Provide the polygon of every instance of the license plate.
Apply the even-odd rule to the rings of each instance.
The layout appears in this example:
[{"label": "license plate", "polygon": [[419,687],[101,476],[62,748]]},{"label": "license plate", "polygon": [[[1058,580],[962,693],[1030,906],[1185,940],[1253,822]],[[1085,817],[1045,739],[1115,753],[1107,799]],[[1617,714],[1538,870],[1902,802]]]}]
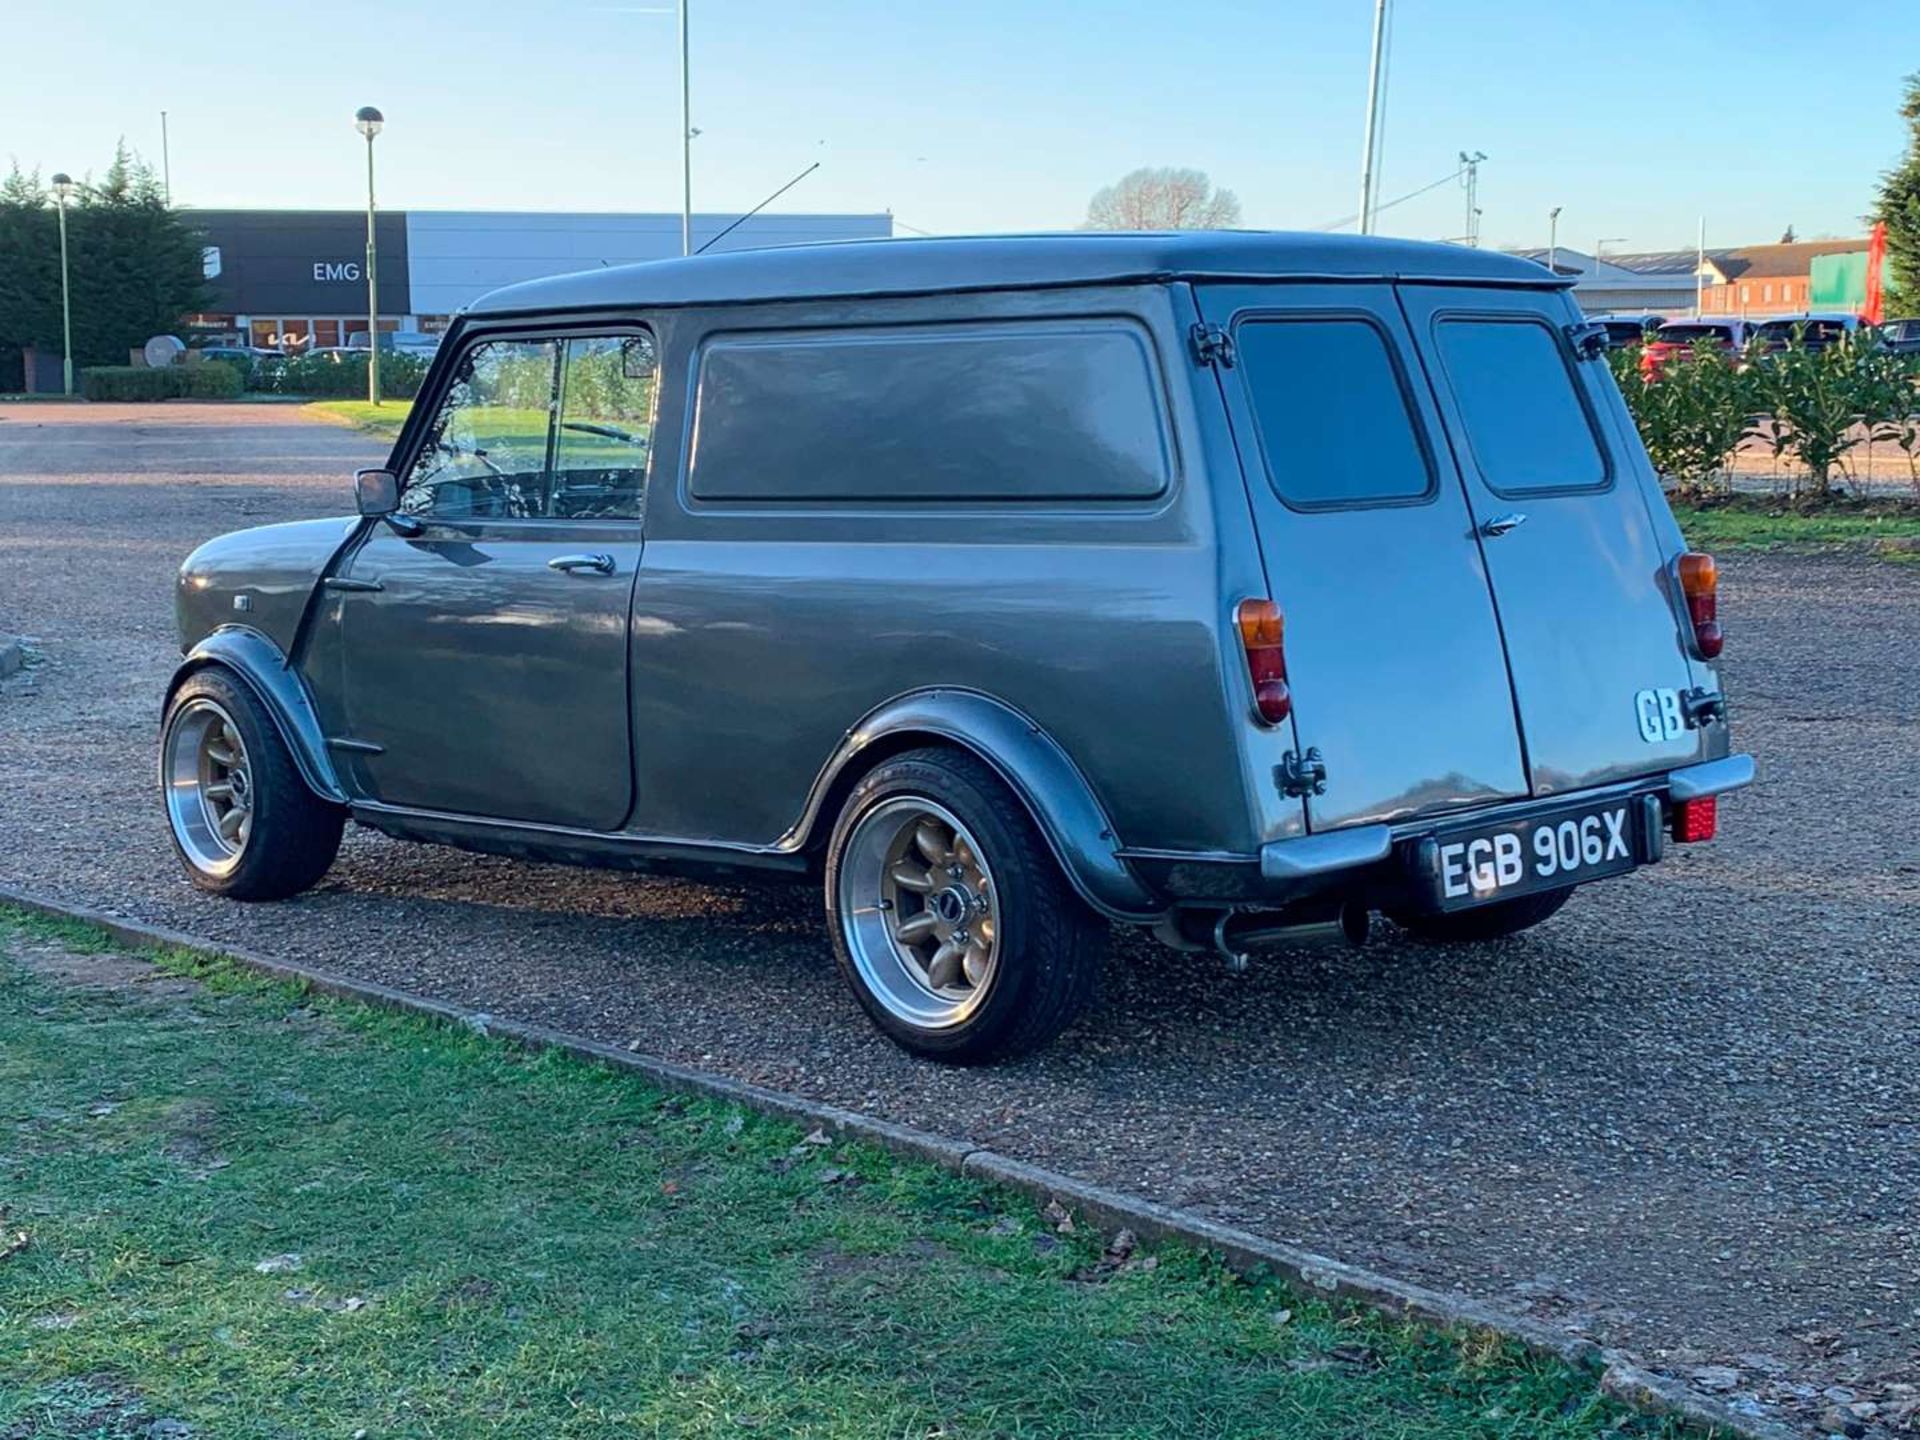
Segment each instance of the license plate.
[{"label": "license plate", "polygon": [[1414,862],[1425,878],[1429,900],[1439,910],[1456,910],[1622,874],[1640,865],[1644,853],[1642,796],[1626,798],[1554,811],[1501,823],[1443,831],[1417,842]]}]

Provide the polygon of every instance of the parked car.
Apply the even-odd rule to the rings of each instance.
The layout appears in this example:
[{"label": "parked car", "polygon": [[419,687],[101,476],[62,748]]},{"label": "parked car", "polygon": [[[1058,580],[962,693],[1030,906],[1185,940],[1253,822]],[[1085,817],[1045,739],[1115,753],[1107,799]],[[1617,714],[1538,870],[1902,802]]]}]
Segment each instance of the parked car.
[{"label": "parked car", "polygon": [[1779,351],[1796,335],[1807,349],[1817,351],[1843,337],[1858,332],[1861,322],[1857,315],[1835,312],[1773,318],[1759,323],[1752,330],[1767,352]]},{"label": "parked car", "polygon": [[1604,329],[1610,349],[1647,342],[1665,323],[1667,317],[1653,313],[1599,314],[1592,319]]},{"label": "parked car", "polygon": [[358,515],[236,531],[193,552],[176,591],[183,662],[166,688],[159,768],[173,843],[194,884],[242,900],[287,897],[326,873],[348,819],[403,838],[596,866],[816,879],[840,971],[880,1029],[919,1055],[978,1062],[1047,1042],[1094,994],[1107,921],[1240,965],[1265,946],[1362,942],[1375,911],[1434,941],[1478,941],[1539,925],[1573,891],[1714,835],[1717,797],[1752,778],[1724,720],[1714,561],[1688,550],[1604,364],[1604,334],[1537,265],[1490,251],[1371,238],[1224,233],[890,241],[729,253],[532,281],[482,297],[456,321],[385,467],[356,476]]},{"label": "parked car", "polygon": [[1920,353],[1920,318],[1897,318],[1884,321],[1878,328],[1882,343],[1895,354],[1906,354]]},{"label": "parked car", "polygon": [[1747,321],[1737,318],[1706,318],[1665,322],[1642,350],[1641,371],[1644,379],[1656,379],[1666,365],[1676,358],[1684,358],[1698,344],[1704,341],[1730,352],[1740,352],[1753,330]]},{"label": "parked car", "polygon": [[[381,333],[381,349],[383,353],[399,352],[429,358],[438,350],[441,337],[437,334],[415,331],[386,331]],[[365,351],[368,347],[366,332],[357,332],[349,337],[349,348]]]}]

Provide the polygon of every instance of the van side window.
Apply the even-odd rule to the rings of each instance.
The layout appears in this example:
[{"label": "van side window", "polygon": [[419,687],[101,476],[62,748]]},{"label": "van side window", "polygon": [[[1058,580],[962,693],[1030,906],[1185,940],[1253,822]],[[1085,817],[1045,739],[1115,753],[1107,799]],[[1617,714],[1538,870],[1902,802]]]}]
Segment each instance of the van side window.
[{"label": "van side window", "polygon": [[643,334],[481,342],[463,354],[403,490],[401,508],[405,513],[448,520],[559,519],[638,519],[648,466],[657,367],[652,337]]},{"label": "van side window", "polygon": [[1496,492],[1507,494],[1604,488],[1610,478],[1609,468],[1555,332],[1536,320],[1444,319],[1437,328],[1438,348],[1474,460],[1485,483]]},{"label": "van side window", "polygon": [[650,450],[656,375],[655,353],[651,336],[581,337],[566,340],[560,370],[558,417],[548,514],[553,518],[639,518]]},{"label": "van side window", "polygon": [[445,519],[533,518],[545,514],[547,454],[557,344],[550,340],[489,341],[475,346],[459,358],[454,378],[406,481],[399,508],[408,514]]},{"label": "van side window", "polygon": [[1162,494],[1169,483],[1172,453],[1162,381],[1145,330],[1120,318],[723,334],[710,339],[701,352],[688,489],[695,501],[894,504],[1141,500]]},{"label": "van side window", "polygon": [[1403,378],[1382,329],[1360,317],[1252,319],[1237,326],[1236,345],[1271,483],[1282,500],[1297,509],[1328,508],[1417,501],[1434,492],[1434,471],[1410,410]]}]

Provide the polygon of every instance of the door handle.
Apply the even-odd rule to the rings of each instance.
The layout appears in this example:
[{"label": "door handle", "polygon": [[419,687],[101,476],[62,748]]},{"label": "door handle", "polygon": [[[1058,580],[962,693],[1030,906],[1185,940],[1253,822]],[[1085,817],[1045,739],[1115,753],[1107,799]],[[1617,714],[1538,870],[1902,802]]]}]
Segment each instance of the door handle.
[{"label": "door handle", "polygon": [[557,556],[547,562],[549,568],[566,573],[589,571],[603,575],[613,574],[615,567],[613,555],[602,553],[589,553]]},{"label": "door handle", "polygon": [[1528,517],[1522,512],[1510,512],[1488,519],[1480,528],[1481,534],[1489,538],[1495,538],[1505,535],[1525,522]]}]

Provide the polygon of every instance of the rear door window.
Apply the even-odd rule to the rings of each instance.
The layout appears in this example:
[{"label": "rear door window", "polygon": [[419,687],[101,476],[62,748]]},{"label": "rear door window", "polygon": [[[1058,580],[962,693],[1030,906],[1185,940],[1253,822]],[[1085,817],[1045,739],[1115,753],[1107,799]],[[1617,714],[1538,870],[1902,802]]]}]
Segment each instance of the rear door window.
[{"label": "rear door window", "polygon": [[1527,319],[1447,318],[1437,325],[1437,343],[1445,373],[1460,414],[1473,460],[1487,487],[1503,495],[1602,489],[1609,483],[1611,470],[1557,334],[1544,323]]},{"label": "rear door window", "polygon": [[1244,320],[1236,329],[1236,348],[1272,486],[1285,504],[1301,510],[1419,502],[1433,494],[1436,474],[1410,408],[1405,377],[1384,333],[1374,322],[1360,316]]}]

